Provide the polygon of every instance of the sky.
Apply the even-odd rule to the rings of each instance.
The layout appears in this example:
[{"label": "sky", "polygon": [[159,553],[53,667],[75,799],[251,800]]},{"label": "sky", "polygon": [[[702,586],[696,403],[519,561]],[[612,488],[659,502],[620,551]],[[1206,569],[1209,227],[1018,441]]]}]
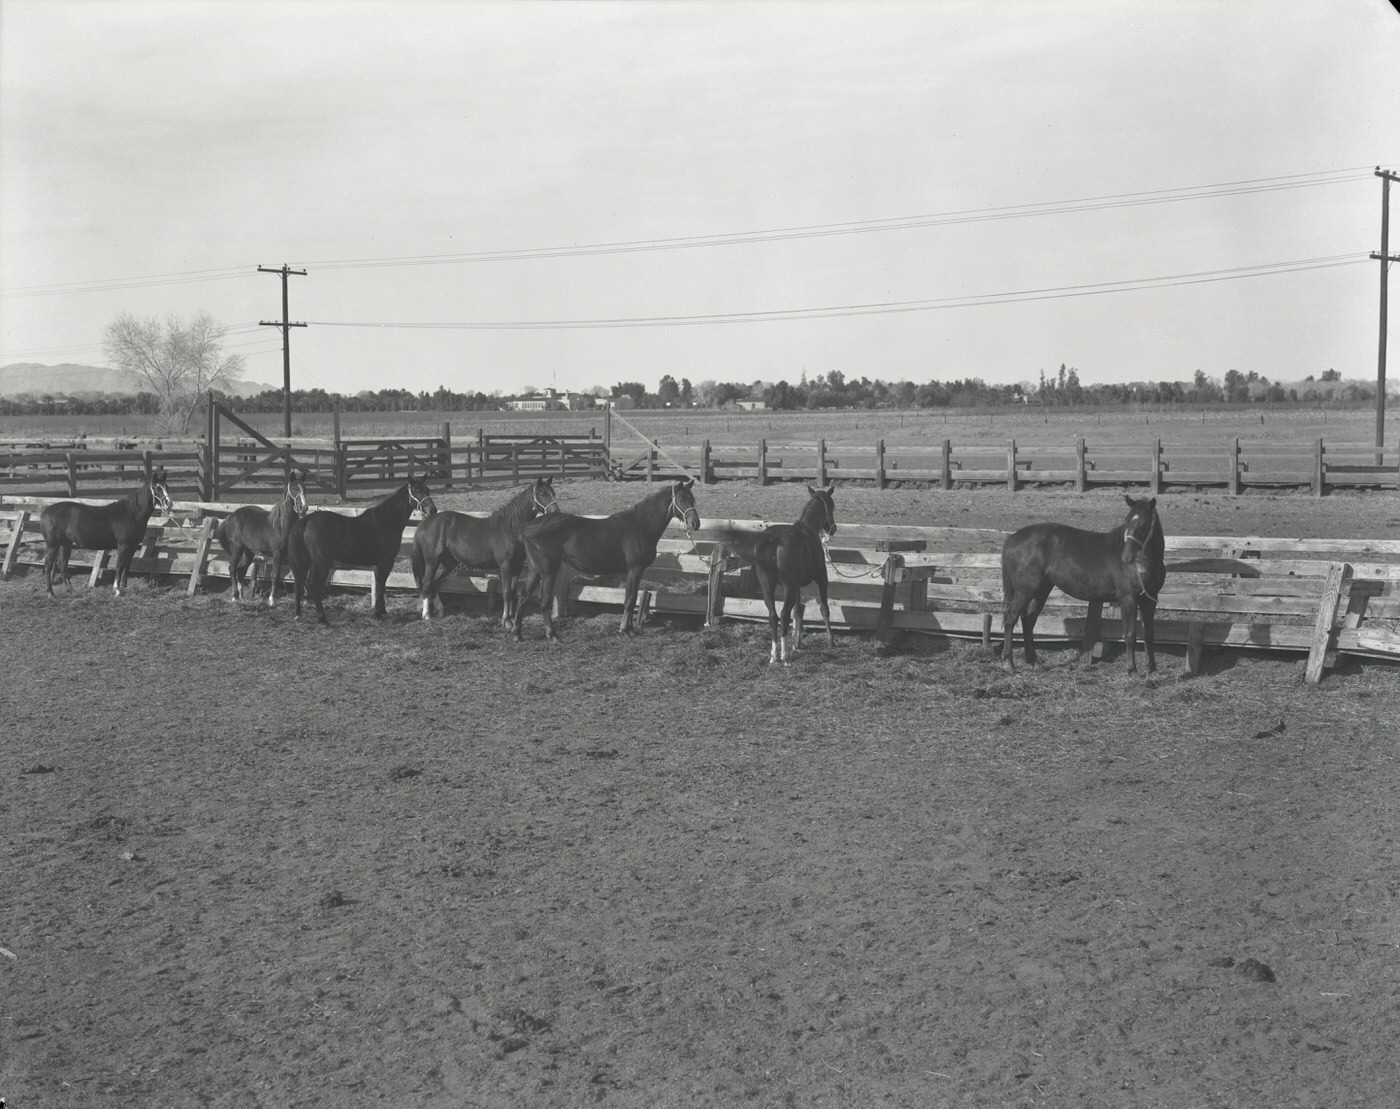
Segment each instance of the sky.
[{"label": "sky", "polygon": [[[625,381],[802,381],[836,370],[853,379],[1032,382],[1068,363],[1085,383],[1222,377],[1232,368],[1288,383],[1327,370],[1374,383],[1378,334],[1381,167],[1400,171],[1400,15],[1384,0],[803,0],[620,2],[289,0],[0,0],[0,362],[104,364],[103,331],[120,314],[183,320],[206,311],[227,327],[226,350],[244,356],[243,378],[281,386],[280,279],[258,267],[305,269],[287,281],[293,386],[348,393],[383,388],[516,393],[532,389],[588,390]],[[1392,323],[1390,383],[1400,380],[1400,346]],[[1391,246],[1400,254],[1400,195]]]}]

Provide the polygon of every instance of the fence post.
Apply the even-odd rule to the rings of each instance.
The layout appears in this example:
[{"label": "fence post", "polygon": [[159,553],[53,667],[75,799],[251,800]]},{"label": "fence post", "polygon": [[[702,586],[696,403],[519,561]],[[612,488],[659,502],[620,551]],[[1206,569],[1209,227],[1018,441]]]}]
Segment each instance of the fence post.
[{"label": "fence post", "polygon": [[942,444],[941,459],[941,478],[940,482],[942,490],[950,490],[952,486],[951,439],[944,439]]},{"label": "fence post", "polygon": [[209,427],[206,439],[208,462],[202,494],[206,501],[216,501],[219,491],[221,438],[221,404],[212,398],[209,407]]},{"label": "fence post", "polygon": [[511,443],[511,455],[512,475],[513,481],[519,481],[519,465],[520,461],[519,456],[519,443]]},{"label": "fence post", "polygon": [[1235,437],[1231,446],[1228,467],[1227,489],[1230,494],[1238,494],[1240,490],[1240,438]]},{"label": "fence post", "polygon": [[817,467],[816,480],[819,485],[823,487],[828,485],[827,475],[826,438],[819,438],[817,444]]},{"label": "fence post", "polygon": [[1333,634],[1338,614],[1352,574],[1352,566],[1348,563],[1331,563],[1325,583],[1323,594],[1316,616],[1305,673],[1305,682],[1309,685],[1318,685],[1322,678],[1327,654],[1333,644]]},{"label": "fence post", "polygon": [[708,438],[702,441],[700,460],[700,474],[702,484],[711,484],[713,480],[711,469],[711,442]]},{"label": "fence post", "polygon": [[11,539],[5,554],[3,564],[0,568],[0,578],[8,579],[15,563],[17,554],[30,514],[28,510],[20,510]]},{"label": "fence post", "polygon": [[1086,441],[1082,436],[1076,438],[1076,470],[1075,489],[1076,493],[1084,493],[1087,487],[1086,464]]},{"label": "fence post", "polygon": [[1323,440],[1319,437],[1315,442],[1313,474],[1313,496],[1318,497],[1324,496],[1325,469]]},{"label": "fence post", "polygon": [[[486,438],[484,435],[484,429],[478,428],[478,476],[481,480],[485,480],[486,466]],[[470,468],[468,471],[468,477],[470,480]]]},{"label": "fence post", "polygon": [[766,439],[760,439],[758,448],[757,465],[758,480],[761,487],[767,485],[767,450]]},{"label": "fence post", "polygon": [[726,566],[726,562],[723,545],[717,543],[712,553],[708,576],[708,592],[705,627],[718,627],[723,610],[723,577]]},{"label": "fence post", "polygon": [[1012,439],[1008,448],[1007,465],[1007,486],[1008,492],[1015,492],[1017,488],[1016,456],[1017,452],[1016,441]]},{"label": "fence post", "polygon": [[1155,497],[1160,493],[1162,468],[1161,449],[1161,439],[1157,438],[1154,443],[1150,481],[1151,496]]},{"label": "fence post", "polygon": [[656,455],[655,442],[648,438],[646,450],[646,480],[649,485],[655,481],[655,473],[654,475]]},{"label": "fence post", "polygon": [[887,485],[885,462],[885,443],[884,439],[878,439],[876,446],[876,488],[883,490]]},{"label": "fence post", "polygon": [[74,457],[74,453],[70,451],[65,453],[69,497],[77,498],[77,485],[76,466]]},{"label": "fence post", "polygon": [[333,447],[333,464],[335,487],[339,499],[343,504],[347,497],[347,482],[348,478],[345,448],[341,440],[340,407],[338,402],[333,408],[332,415]]},{"label": "fence post", "polygon": [[453,488],[452,473],[452,458],[451,429],[450,422],[444,420],[442,427],[441,465],[445,475],[445,482],[448,489]]}]

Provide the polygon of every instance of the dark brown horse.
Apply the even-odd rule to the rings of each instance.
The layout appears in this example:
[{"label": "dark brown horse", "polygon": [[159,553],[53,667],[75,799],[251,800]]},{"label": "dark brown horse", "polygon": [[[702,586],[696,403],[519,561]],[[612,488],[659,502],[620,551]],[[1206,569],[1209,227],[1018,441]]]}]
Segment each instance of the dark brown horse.
[{"label": "dark brown horse", "polygon": [[503,600],[502,624],[508,626],[514,617],[517,580],[527,557],[521,529],[535,517],[559,511],[551,478],[537,478],[486,518],[453,511],[441,512],[424,521],[416,530],[410,558],[422,605],[422,618],[428,620],[432,612],[442,612],[439,589],[444,580],[458,565],[472,571],[496,572],[499,576]]},{"label": "dark brown horse", "polygon": [[155,509],[167,514],[171,509],[164,467],[160,465],[138,488],[121,499],[102,506],[92,506],[70,501],[56,502],[45,507],[40,518],[41,531],[46,545],[44,568],[47,591],[52,597],[54,577],[60,575],[69,589],[68,564],[72,549],[116,550],[114,592],[119,597],[125,588],[131,562],[146,533],[148,522]]},{"label": "dark brown horse", "polygon": [[[837,531],[834,515],[834,483],[823,490],[808,485],[810,497],[796,523],[770,526],[758,533],[725,529],[719,536],[722,545],[749,561],[754,570],[768,610],[771,636],[770,664],[791,662],[786,640],[789,628],[793,630],[792,651],[799,649],[802,632],[801,587],[815,582],[829,646],[833,645],[828,599],[828,581],[823,540]],[[783,584],[784,596],[781,625],[776,611],[775,594],[777,583]]]},{"label": "dark brown horse", "polygon": [[373,612],[376,617],[386,616],[385,584],[399,552],[405,527],[415,508],[426,518],[437,511],[427,486],[417,477],[353,517],[323,510],[311,513],[294,524],[288,543],[294,578],[297,617],[301,615],[303,593],[308,593],[316,608],[319,623],[327,624],[322,601],[328,579],[336,566],[371,567],[374,573],[372,589]]},{"label": "dark brown horse", "polygon": [[1081,657],[1087,656],[1092,647],[1089,634],[1105,601],[1117,603],[1124,621],[1128,671],[1136,674],[1137,615],[1141,610],[1148,671],[1155,671],[1154,622],[1157,599],[1165,579],[1165,541],[1154,498],[1140,501],[1126,496],[1129,512],[1123,524],[1107,532],[1093,532],[1053,523],[1036,524],[1018,530],[1005,541],[1001,559],[1004,594],[1004,634],[1002,666],[1013,673],[1012,634],[1018,618],[1022,623],[1026,663],[1037,666],[1033,629],[1051,589],[1057,587],[1070,596],[1092,602]]},{"label": "dark brown horse", "polygon": [[619,633],[635,634],[634,608],[642,575],[655,559],[658,543],[671,519],[679,519],[691,531],[701,527],[693,496],[693,478],[675,481],[630,508],[601,519],[561,513],[540,517],[525,525],[524,537],[531,566],[530,579],[513,616],[516,639],[520,639],[523,610],[537,582],[542,582],[541,600],[547,639],[557,639],[552,610],[558,573],[563,563],[586,575],[626,575],[626,591]]},{"label": "dark brown horse", "polygon": [[[253,504],[242,506],[229,515],[219,526],[216,535],[228,557],[233,597],[241,600],[241,587],[249,567],[258,561],[270,560],[271,570],[268,605],[273,606],[291,529],[295,522],[307,513],[307,503],[301,476],[293,473],[288,479],[283,496],[269,511]],[[258,574],[255,568],[250,596],[256,596]]]}]

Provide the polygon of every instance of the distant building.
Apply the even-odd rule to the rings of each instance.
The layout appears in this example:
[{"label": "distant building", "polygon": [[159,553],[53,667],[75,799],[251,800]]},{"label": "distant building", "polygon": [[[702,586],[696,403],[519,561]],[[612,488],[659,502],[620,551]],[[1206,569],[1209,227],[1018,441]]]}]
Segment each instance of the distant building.
[{"label": "distant building", "polygon": [[530,395],[506,399],[503,406],[505,410],[516,411],[535,411],[566,410],[572,407],[573,395],[558,393],[553,387]]},{"label": "distant building", "polygon": [[745,400],[737,399],[731,402],[737,408],[746,411],[753,411],[766,410],[768,406],[763,400]]}]

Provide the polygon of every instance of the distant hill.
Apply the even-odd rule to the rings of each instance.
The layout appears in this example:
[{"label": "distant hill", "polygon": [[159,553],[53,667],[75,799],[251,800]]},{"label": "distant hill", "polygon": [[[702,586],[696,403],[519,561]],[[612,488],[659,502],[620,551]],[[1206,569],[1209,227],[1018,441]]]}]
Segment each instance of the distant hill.
[{"label": "distant hill", "polygon": [[[46,365],[33,363],[17,363],[0,367],[0,396],[17,396],[23,394],[70,396],[130,395],[136,392],[126,377],[115,369],[76,364]],[[230,391],[234,396],[249,396],[277,386],[256,382],[235,380]]]}]

